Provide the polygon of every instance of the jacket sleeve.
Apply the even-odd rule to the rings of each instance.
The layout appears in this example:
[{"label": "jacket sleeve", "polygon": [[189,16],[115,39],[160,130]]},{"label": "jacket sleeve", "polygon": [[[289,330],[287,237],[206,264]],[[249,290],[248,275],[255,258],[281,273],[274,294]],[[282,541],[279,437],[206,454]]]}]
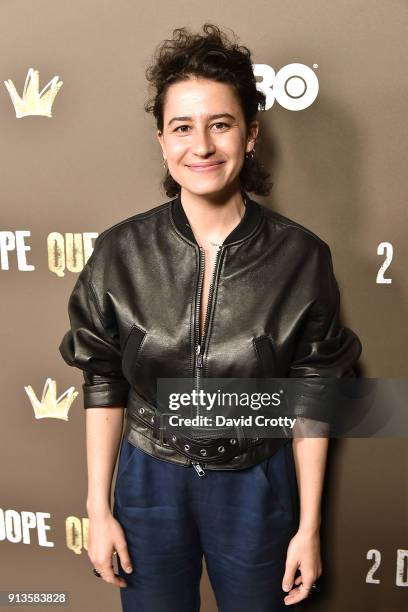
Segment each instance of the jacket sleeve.
[{"label": "jacket sleeve", "polygon": [[103,300],[99,299],[92,280],[92,274],[99,236],[96,241],[94,250],[78,277],[68,301],[68,312],[70,323],[70,328],[63,337],[59,347],[60,353],[67,364],[83,370],[84,382],[83,386],[84,408],[125,406],[130,386],[122,373],[121,353],[117,330],[112,321],[109,323],[104,315],[101,304]]},{"label": "jacket sleeve", "polygon": [[338,417],[337,409],[341,402],[341,383],[334,381],[321,381],[322,378],[338,379],[347,377],[356,377],[354,367],[362,352],[362,345],[359,338],[350,328],[341,326],[339,321],[340,301],[339,289],[333,270],[330,248],[324,242],[324,248],[320,249],[311,276],[314,287],[313,292],[314,296],[301,327],[298,338],[288,377],[300,379],[293,382],[290,392],[290,399],[294,404],[296,414],[326,421]]}]

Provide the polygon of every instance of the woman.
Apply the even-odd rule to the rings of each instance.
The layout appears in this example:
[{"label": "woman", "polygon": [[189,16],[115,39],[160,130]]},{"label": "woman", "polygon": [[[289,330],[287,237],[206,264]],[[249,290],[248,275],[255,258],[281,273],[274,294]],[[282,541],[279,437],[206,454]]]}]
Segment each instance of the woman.
[{"label": "woman", "polygon": [[[350,329],[338,326],[339,297],[328,246],[311,231],[253,201],[246,193],[269,194],[268,176],[254,154],[259,131],[258,108],[264,108],[265,96],[256,89],[249,49],[230,41],[215,25],[204,24],[202,34],[191,34],[185,28],[176,29],[171,40],[164,41],[147,75],[156,90],[152,102],[145,107],[154,114],[167,173],[163,184],[170,201],[120,222],[98,235],[93,252],[78,279],[69,301],[70,327],[59,347],[66,362],[83,370],[87,433],[89,542],[88,553],[96,575],[121,588],[122,610],[150,612],[197,612],[200,607],[199,586],[203,556],[219,608],[223,612],[272,612],[307,598],[322,572],[319,535],[321,494],[328,438],[284,437],[248,440],[241,436],[208,440],[170,433],[161,425],[157,394],[157,379],[191,377],[200,385],[204,378],[348,377],[361,352],[361,342]],[[113,513],[110,508],[110,488],[126,408],[126,424],[118,465]],[[112,555],[117,554],[119,575],[114,574]]]}]

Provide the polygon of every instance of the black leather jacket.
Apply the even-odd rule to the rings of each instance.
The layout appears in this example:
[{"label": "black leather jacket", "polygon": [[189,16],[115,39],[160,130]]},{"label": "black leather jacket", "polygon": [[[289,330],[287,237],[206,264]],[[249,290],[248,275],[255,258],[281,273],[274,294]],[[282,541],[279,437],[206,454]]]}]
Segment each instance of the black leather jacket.
[{"label": "black leather jacket", "polygon": [[77,279],[70,297],[68,307],[71,328],[63,337],[59,349],[65,362],[84,371],[84,407],[127,406],[125,436],[131,443],[153,456],[188,466],[199,462],[209,469],[238,469],[251,466],[270,456],[289,439],[283,438],[246,440],[234,438],[200,446],[194,441],[163,436],[162,430],[158,431],[158,411],[156,407],[156,384],[158,378],[185,378],[199,376],[218,378],[341,377],[354,375],[353,368],[362,351],[360,340],[352,330],[339,325],[339,292],[333,271],[331,253],[327,244],[308,229],[256,202],[243,193],[246,204],[245,214],[218,251],[209,299],[203,340],[199,338],[199,304],[204,268],[204,253],[195,240],[179,196],[165,203],[121,221],[101,233],[96,239],[94,250]]}]

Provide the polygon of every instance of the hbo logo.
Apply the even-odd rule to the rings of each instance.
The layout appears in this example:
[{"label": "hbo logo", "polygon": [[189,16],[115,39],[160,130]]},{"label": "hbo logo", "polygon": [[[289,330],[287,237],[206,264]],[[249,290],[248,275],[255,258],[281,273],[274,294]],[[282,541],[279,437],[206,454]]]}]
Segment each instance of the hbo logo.
[{"label": "hbo logo", "polygon": [[283,107],[288,110],[295,111],[303,110],[311,105],[317,97],[319,86],[317,77],[314,71],[309,67],[300,63],[292,63],[283,67],[276,73],[272,67],[266,64],[253,64],[253,70],[255,77],[261,77],[262,81],[257,82],[256,86],[258,90],[265,94],[266,98],[266,102],[265,111],[273,106],[275,100]]}]

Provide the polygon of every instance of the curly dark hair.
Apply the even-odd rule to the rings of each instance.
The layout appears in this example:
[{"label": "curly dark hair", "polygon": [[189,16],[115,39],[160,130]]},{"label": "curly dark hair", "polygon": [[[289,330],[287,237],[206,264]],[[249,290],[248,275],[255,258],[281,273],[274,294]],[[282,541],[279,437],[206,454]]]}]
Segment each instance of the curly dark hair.
[{"label": "curly dark hair", "polygon": [[[230,84],[234,87],[240,101],[247,128],[257,116],[259,109],[265,110],[266,96],[256,88],[256,80],[252,69],[251,52],[247,47],[238,44],[234,33],[234,41],[230,41],[225,33],[216,25],[206,22],[202,27],[204,34],[192,33],[185,27],[173,29],[172,39],[166,39],[156,48],[152,64],[146,70],[145,75],[154,90],[154,95],[144,106],[145,111],[154,115],[158,131],[163,132],[163,110],[166,92],[170,84],[189,79],[191,75]],[[268,196],[273,184],[269,179],[270,175],[264,168],[261,161],[254,155],[252,159],[245,156],[245,160],[239,176],[240,185],[242,190]],[[181,188],[167,169],[162,184],[167,196],[174,197],[180,193]]]}]

